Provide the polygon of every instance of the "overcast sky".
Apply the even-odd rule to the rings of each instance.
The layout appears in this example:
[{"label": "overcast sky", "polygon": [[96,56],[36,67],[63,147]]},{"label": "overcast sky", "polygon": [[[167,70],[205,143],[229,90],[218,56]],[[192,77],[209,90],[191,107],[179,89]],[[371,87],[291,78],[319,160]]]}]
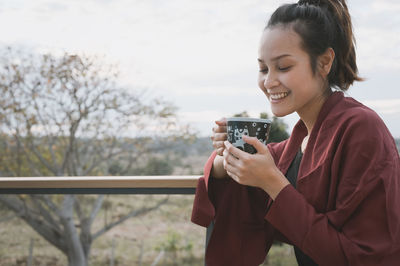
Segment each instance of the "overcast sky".
[{"label": "overcast sky", "polygon": [[[121,82],[131,87],[149,88],[153,95],[160,95],[173,102],[179,109],[178,113],[182,121],[189,123],[203,135],[210,135],[214,120],[247,110],[253,117],[262,112],[270,112],[269,103],[257,86],[257,51],[261,32],[270,14],[281,4],[292,1],[252,0],[204,0],[200,1],[176,0],[67,0],[62,1],[48,0],[0,0],[0,45],[25,46],[39,51],[63,51],[102,55],[112,63],[118,63],[122,74]],[[395,138],[400,136],[400,0],[350,0],[349,6],[352,17],[357,44],[357,55],[360,75],[367,80],[351,87],[348,94],[374,109],[382,118]],[[292,128],[298,117],[294,114],[283,119]]]}]

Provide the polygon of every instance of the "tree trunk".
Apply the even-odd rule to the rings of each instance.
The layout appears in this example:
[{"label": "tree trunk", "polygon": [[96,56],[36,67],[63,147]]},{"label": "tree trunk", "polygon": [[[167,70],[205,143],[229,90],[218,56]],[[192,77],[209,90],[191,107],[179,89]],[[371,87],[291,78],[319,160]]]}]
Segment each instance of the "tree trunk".
[{"label": "tree trunk", "polygon": [[[35,204],[27,204],[29,199],[24,199],[15,195],[0,195],[0,201],[6,206],[13,211],[29,225],[33,229],[46,240],[57,248],[67,256],[69,266],[88,266],[91,247],[93,241],[111,229],[132,217],[140,216],[157,209],[168,201],[168,197],[159,201],[150,207],[143,207],[138,209],[134,209],[130,212],[100,229],[96,233],[91,233],[91,227],[94,220],[98,213],[103,202],[103,197],[100,196],[96,201],[89,216],[85,216],[80,210],[80,208],[76,208],[76,214],[74,209],[76,199],[74,195],[63,195],[61,204],[53,202],[50,198],[43,196],[41,197],[37,196],[28,198]],[[74,220],[75,214],[78,215],[80,223],[80,231],[77,227]],[[164,252],[159,255],[161,260]],[[29,208],[30,205],[36,208]]]},{"label": "tree trunk", "polygon": [[82,254],[76,253],[71,252],[67,254],[66,253],[68,260],[68,266],[88,266],[88,259],[84,256],[80,255]]},{"label": "tree trunk", "polygon": [[74,213],[73,209],[75,199],[73,195],[64,195],[63,207],[61,213],[61,220],[64,228],[65,234],[64,233],[65,240],[67,244],[67,250],[65,253],[68,259],[68,266],[88,266],[88,254],[85,254],[83,246],[80,240],[78,232],[73,220]]},{"label": "tree trunk", "polygon": [[[54,214],[58,216],[60,223],[60,227],[62,226],[63,230],[57,231],[46,223],[43,223],[41,219],[34,215],[37,211],[35,212],[30,209],[26,208],[26,204],[22,200],[15,196],[8,196],[0,195],[0,201],[12,210],[26,222],[41,236],[61,251],[67,256],[69,266],[87,266],[92,241],[90,236],[83,239],[86,241],[82,243],[79,236],[78,231],[74,223],[74,216],[73,205],[76,198],[72,195],[65,195],[63,201],[61,209],[55,210]],[[86,230],[86,234],[91,231],[89,226]],[[49,215],[45,215],[44,218],[49,217]]]}]

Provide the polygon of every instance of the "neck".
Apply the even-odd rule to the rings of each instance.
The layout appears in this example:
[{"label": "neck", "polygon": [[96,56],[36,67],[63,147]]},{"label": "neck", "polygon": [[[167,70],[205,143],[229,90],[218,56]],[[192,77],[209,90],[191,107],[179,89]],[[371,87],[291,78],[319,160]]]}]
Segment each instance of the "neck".
[{"label": "neck", "polygon": [[307,128],[308,136],[310,135],[316,121],[318,117],[320,111],[323,105],[329,96],[332,92],[327,93],[323,93],[310,101],[307,105],[303,106],[300,110],[296,111]]}]

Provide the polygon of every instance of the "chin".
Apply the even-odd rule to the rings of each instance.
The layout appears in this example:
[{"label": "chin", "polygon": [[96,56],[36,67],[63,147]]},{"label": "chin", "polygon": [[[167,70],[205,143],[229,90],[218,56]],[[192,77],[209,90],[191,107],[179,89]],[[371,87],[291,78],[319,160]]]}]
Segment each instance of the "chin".
[{"label": "chin", "polygon": [[289,115],[290,114],[294,112],[286,109],[276,108],[271,108],[271,110],[274,116],[279,118],[282,117]]}]

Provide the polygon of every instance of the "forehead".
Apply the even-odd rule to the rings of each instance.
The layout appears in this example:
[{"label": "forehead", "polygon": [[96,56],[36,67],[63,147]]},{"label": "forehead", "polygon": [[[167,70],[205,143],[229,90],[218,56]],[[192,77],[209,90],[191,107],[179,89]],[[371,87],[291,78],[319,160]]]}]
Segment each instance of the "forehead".
[{"label": "forehead", "polygon": [[269,61],[273,58],[283,54],[288,54],[294,56],[304,56],[305,53],[301,47],[301,40],[300,36],[289,27],[283,27],[278,26],[274,27],[265,29],[261,37],[259,49],[259,58],[265,61]]}]

